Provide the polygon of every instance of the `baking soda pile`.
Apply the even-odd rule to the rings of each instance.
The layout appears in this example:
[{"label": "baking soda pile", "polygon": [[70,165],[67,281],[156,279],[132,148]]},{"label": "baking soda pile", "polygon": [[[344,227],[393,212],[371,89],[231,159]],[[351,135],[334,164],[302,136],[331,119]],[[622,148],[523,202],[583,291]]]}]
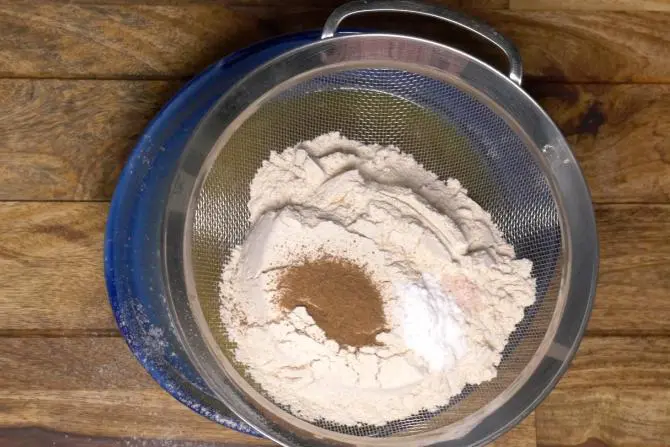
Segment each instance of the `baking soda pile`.
[{"label": "baking soda pile", "polygon": [[[249,208],[251,229],[245,242],[234,250],[229,262],[224,267],[220,284],[221,317],[229,336],[237,345],[235,355],[256,383],[276,402],[289,407],[292,413],[308,420],[324,419],[344,425],[381,424],[445,405],[451,396],[459,395],[466,384],[478,384],[493,378],[510,334],[524,315],[524,308],[535,301],[535,285],[529,260],[515,258],[513,247],[507,244],[487,213],[471,200],[457,180],[441,181],[397,148],[365,145],[332,132],[271,155],[251,182]],[[364,271],[381,299],[386,326],[376,336],[376,343],[365,346],[348,346],[328,337],[303,305],[290,309],[280,306],[282,274],[297,265],[323,262],[323,258],[344,260]],[[352,312],[351,319],[365,317]]]}]

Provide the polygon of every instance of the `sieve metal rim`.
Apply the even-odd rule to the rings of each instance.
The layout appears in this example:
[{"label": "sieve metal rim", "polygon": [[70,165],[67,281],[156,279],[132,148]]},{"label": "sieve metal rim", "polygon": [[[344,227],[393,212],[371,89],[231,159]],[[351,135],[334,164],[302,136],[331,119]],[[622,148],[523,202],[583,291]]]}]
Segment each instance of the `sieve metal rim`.
[{"label": "sieve metal rim", "polygon": [[[538,150],[537,158],[553,179],[560,196],[570,197],[567,193],[575,194],[578,199],[563,205],[561,215],[567,214],[575,217],[582,213],[582,232],[568,231],[571,225],[563,225],[568,233],[566,239],[568,248],[576,246],[585,251],[586,255],[580,264],[584,266],[581,276],[579,270],[573,275],[564,275],[564,281],[570,283],[571,276],[581,277],[585,282],[581,296],[587,299],[571,301],[583,301],[575,313],[582,318],[569,319],[572,324],[568,329],[570,343],[562,344],[566,349],[557,348],[552,350],[547,348],[549,354],[542,360],[561,358],[557,365],[547,365],[555,374],[547,381],[539,392],[536,388],[533,393],[540,400],[565,368],[568,358],[574,351],[590,309],[597,262],[597,245],[595,241],[595,227],[589,194],[581,174],[560,133],[542,110],[521,90],[506,78],[485,64],[457,50],[425,40],[404,36],[376,34],[339,37],[316,43],[279,57],[252,73],[240,84],[231,90],[230,94],[220,100],[196,132],[188,146],[181,164],[179,174],[175,184],[179,185],[182,191],[171,195],[167,217],[166,241],[173,240],[170,235],[178,234],[181,226],[181,240],[188,241],[187,229],[184,224],[188,222],[188,217],[185,212],[192,198],[197,195],[198,182],[204,180],[203,167],[205,159],[215,156],[216,150],[208,150],[216,145],[217,131],[211,133],[212,119],[216,128],[228,128],[239,115],[239,110],[225,107],[239,100],[242,93],[250,97],[250,105],[267,91],[264,84],[249,84],[249,80],[282,63],[287,67],[287,61],[308,50],[323,49],[324,42],[331,46],[340,45],[340,49],[356,49],[356,43],[374,42],[392,44],[386,48],[398,50],[398,46],[393,44],[404,43],[406,49],[417,49],[416,44],[426,45],[435,50],[446,51],[452,62],[461,62],[470,68],[470,81],[476,81],[476,75],[483,76],[496,85],[487,85],[490,99],[495,99],[496,88],[500,90],[497,94],[506,93],[530,106],[531,111],[525,110],[526,117],[520,108],[520,104],[500,105],[511,116],[517,115],[525,120],[527,124],[538,124],[545,127],[526,129],[529,140],[534,141],[533,148],[545,148],[544,154]],[[218,390],[223,401],[233,407],[233,411],[263,432],[283,443],[292,441],[293,434],[275,430],[253,412],[253,408],[247,408],[242,410],[234,405],[241,403],[226,401],[232,396],[225,393],[235,393],[233,384],[218,383],[219,377],[213,377],[212,388]],[[508,418],[504,421],[492,421],[487,437],[474,439],[469,444],[476,444],[490,440],[491,436],[497,435],[537,403],[535,398],[524,410],[512,412],[517,418]],[[170,279],[178,279],[186,272],[169,267]],[[182,330],[187,331],[191,323],[183,319],[181,314],[178,319],[186,326]],[[388,54],[388,63],[397,62],[397,54]],[[187,246],[182,246],[182,255],[187,258],[189,250]],[[572,252],[567,257],[566,267],[572,264]],[[289,79],[293,78],[290,71],[281,73]],[[216,139],[209,145],[200,144],[212,138]],[[456,77],[456,73],[450,72],[448,65],[446,73]],[[222,120],[222,114],[229,117],[229,121]],[[191,312],[197,313],[197,302]],[[316,52],[320,55],[329,56],[326,52]],[[205,135],[208,131],[205,127],[209,123],[209,136]],[[268,427],[265,429],[258,427],[259,423]],[[359,444],[363,439],[354,437]],[[377,440],[374,445],[384,445]],[[171,267],[180,263],[170,262]],[[574,295],[574,290],[570,290],[569,296]],[[188,288],[184,287],[182,293],[186,293]],[[575,320],[581,324],[574,327]],[[570,287],[575,287],[576,282],[572,282]],[[556,200],[560,205],[562,200]],[[345,51],[345,55],[352,55]]]}]

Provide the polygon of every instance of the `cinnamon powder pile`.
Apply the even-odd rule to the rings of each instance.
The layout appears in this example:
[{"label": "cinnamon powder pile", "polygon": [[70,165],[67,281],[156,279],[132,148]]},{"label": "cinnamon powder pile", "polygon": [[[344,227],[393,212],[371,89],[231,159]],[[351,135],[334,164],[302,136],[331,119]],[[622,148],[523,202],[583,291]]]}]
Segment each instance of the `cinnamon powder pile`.
[{"label": "cinnamon powder pile", "polygon": [[326,256],[319,259],[292,266],[286,269],[281,275],[278,282],[279,292],[279,304],[288,311],[303,306],[329,339],[336,341],[340,345],[359,347],[377,344],[375,339],[376,335],[385,330],[386,321],[384,316],[382,298],[378,289],[364,268],[348,260]]}]

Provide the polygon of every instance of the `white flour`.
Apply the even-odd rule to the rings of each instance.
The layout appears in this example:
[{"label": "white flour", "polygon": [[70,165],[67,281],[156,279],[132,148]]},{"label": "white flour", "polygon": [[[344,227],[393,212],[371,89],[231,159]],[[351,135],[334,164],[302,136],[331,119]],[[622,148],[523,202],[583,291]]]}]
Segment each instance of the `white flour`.
[{"label": "white flour", "polygon": [[[271,155],[253,179],[249,204],[251,230],[245,243],[235,249],[220,282],[222,320],[231,339],[237,343],[236,359],[246,365],[250,376],[278,403],[289,406],[293,413],[309,420],[325,419],[342,424],[381,424],[445,405],[451,396],[458,395],[467,384],[477,384],[494,378],[509,335],[523,316],[524,308],[534,302],[535,290],[531,261],[514,259],[514,251],[485,213],[454,178],[445,183],[394,147],[366,146],[333,133]],[[362,347],[357,351],[328,339],[303,307],[286,314],[275,304],[276,280],[283,267],[307,259],[315,259],[325,253],[364,264],[382,294],[389,331],[378,335],[379,346]]]}]

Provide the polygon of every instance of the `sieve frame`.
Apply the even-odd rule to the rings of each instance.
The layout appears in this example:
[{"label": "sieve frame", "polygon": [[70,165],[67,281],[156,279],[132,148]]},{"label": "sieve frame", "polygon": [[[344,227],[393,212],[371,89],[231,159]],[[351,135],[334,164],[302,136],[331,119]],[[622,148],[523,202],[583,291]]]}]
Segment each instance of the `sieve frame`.
[{"label": "sieve frame", "polygon": [[[582,336],[592,307],[598,259],[597,235],[589,191],[577,164],[560,132],[543,110],[515,83],[480,60],[453,48],[415,37],[390,34],[362,34],[330,38],[310,44],[280,56],[251,73],[220,99],[201,123],[184,150],[168,201],[164,230],[165,267],[170,286],[168,300],[187,354],[216,396],[243,420],[270,438],[283,445],[332,445],[318,435],[349,445],[393,445],[393,438],[367,438],[337,434],[322,429],[316,436],[311,435],[317,428],[281,411],[275,413],[291,423],[289,429],[260,414],[254,405],[246,401],[244,388],[229,367],[226,376],[221,374],[228,361],[221,353],[206,325],[198,303],[190,267],[190,236],[194,202],[208,171],[226,139],[247,116],[277,89],[324,70],[375,66],[405,69],[446,79],[471,93],[501,114],[525,139],[547,178],[560,211],[564,256],[560,303],[552,321],[557,322],[553,334],[548,332],[540,349],[543,355],[523,370],[530,374],[514,383],[503,394],[480,410],[450,427],[450,431],[461,430],[459,439],[440,442],[445,433],[441,430],[402,438],[404,442],[423,444],[438,442],[440,446],[477,445],[491,441],[524,417],[545,397],[568,366]],[[504,397],[507,401],[492,412],[492,405]]]},{"label": "sieve frame", "polygon": [[509,72],[508,77],[517,84],[521,85],[523,73],[523,68],[520,53],[514,44],[487,24],[476,20],[441,6],[409,0],[355,0],[344,4],[335,9],[328,18],[322,30],[321,38],[325,39],[334,37],[339,27],[343,21],[355,15],[380,12],[403,13],[422,16],[443,21],[461,28],[487,41],[496,47],[505,55],[509,64]]}]

